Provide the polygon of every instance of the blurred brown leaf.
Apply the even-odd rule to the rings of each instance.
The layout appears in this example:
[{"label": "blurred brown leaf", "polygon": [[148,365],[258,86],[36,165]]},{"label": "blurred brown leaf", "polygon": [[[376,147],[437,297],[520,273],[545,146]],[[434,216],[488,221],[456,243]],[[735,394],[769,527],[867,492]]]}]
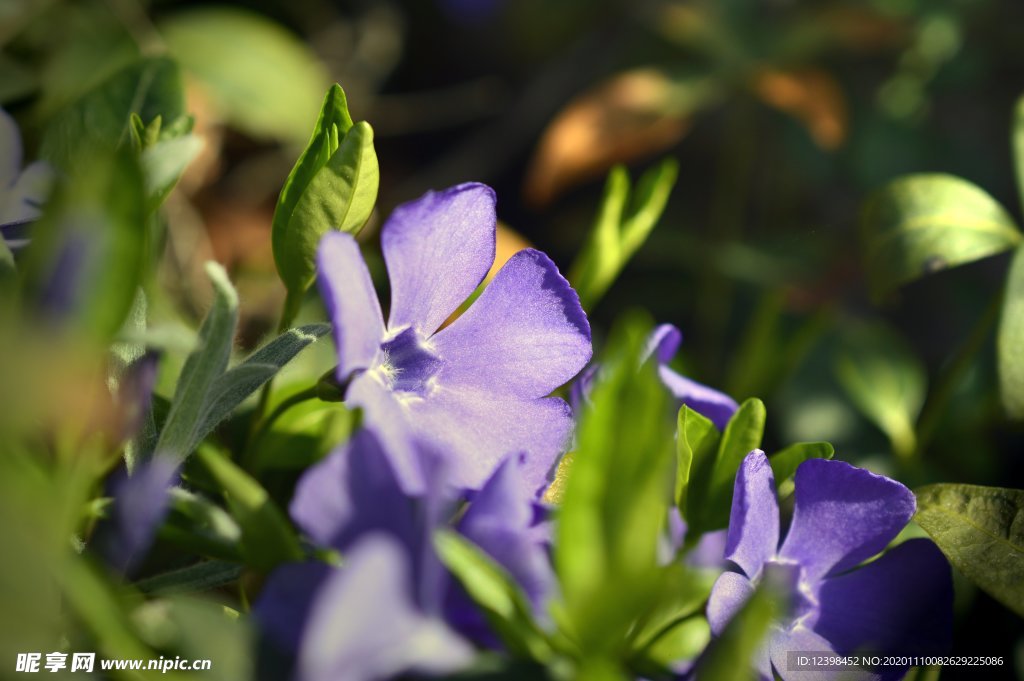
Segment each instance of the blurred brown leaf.
[{"label": "blurred brown leaf", "polygon": [[633,161],[669,148],[682,138],[690,126],[689,113],[707,102],[710,91],[704,82],[680,82],[655,69],[638,69],[616,75],[570,102],[547,127],[531,162],[524,189],[526,201],[536,206],[543,206],[565,189],[602,175],[615,164]]},{"label": "blurred brown leaf", "polygon": [[814,141],[823,149],[833,150],[842,145],[847,133],[847,109],[844,94],[838,82],[828,73],[814,68],[787,71],[765,68],[755,73],[751,86],[756,95],[766,103],[798,119],[807,129]]}]

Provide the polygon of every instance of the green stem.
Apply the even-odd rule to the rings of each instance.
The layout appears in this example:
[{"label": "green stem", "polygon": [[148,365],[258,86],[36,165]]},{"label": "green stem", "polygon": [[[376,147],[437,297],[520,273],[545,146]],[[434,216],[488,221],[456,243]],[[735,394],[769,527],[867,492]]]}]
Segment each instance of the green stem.
[{"label": "green stem", "polygon": [[[250,428],[247,440],[246,453],[253,449],[258,435],[257,429],[261,427],[272,390],[273,376],[261,388],[259,399],[250,422]],[[288,290],[277,330],[278,335],[285,333],[292,325],[300,310],[303,294],[294,295],[292,290]]]},{"label": "green stem", "polygon": [[950,400],[974,362],[976,356],[983,346],[999,316],[1003,300],[1003,293],[995,295],[974,326],[970,334],[940,376],[935,390],[931,391],[918,419],[915,455],[920,455],[927,447],[941,418],[945,415]]}]

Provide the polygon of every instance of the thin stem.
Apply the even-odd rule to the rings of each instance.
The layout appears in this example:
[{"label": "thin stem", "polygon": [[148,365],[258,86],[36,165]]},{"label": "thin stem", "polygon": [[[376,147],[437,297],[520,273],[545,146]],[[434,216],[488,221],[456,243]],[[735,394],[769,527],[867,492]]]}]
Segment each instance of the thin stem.
[{"label": "thin stem", "polygon": [[952,360],[940,375],[936,389],[930,392],[917,423],[917,442],[915,454],[919,456],[926,448],[934,434],[936,427],[948,408],[948,404],[956,390],[961,384],[967,372],[972,366],[976,356],[984,345],[999,315],[1004,300],[1001,292],[992,298],[988,306],[979,318],[971,332]]},{"label": "thin stem", "polygon": [[[246,450],[251,450],[255,444],[258,434],[257,429],[261,427],[272,390],[273,376],[262,387],[258,401],[251,420]],[[277,331],[278,335],[285,333],[291,326],[298,314],[301,305],[302,295],[296,296],[289,290],[283,305],[282,312]]]}]

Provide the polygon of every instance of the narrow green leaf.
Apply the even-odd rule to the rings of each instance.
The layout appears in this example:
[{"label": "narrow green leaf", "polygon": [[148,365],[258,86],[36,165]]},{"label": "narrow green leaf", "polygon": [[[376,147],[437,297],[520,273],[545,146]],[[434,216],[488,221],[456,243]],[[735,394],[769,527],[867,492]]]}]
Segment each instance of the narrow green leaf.
[{"label": "narrow green leaf", "polygon": [[769,458],[778,491],[778,495],[781,499],[792,493],[793,489],[792,478],[800,464],[808,460],[816,458],[831,460],[834,455],[834,447],[828,442],[811,442],[809,443],[796,443],[785,448]]},{"label": "narrow green leaf", "polygon": [[743,460],[751,451],[760,447],[765,425],[766,415],[764,404],[758,398],[752,398],[745,401],[731,418],[722,435],[710,481],[709,491],[703,514],[701,526],[705,530],[712,530],[726,527],[728,522],[736,473]]},{"label": "narrow green leaf", "polygon": [[634,318],[623,323],[614,333],[603,363],[604,375],[593,391],[591,406],[577,432],[577,449],[567,474],[557,529],[555,564],[563,592],[566,621],[584,656],[595,660],[616,659],[636,618],[648,609],[657,595],[657,546],[672,494],[672,409],[669,396],[660,383],[652,363],[640,363],[650,326]]},{"label": "narrow green leaf", "polygon": [[241,560],[240,544],[242,537],[242,530],[234,518],[223,509],[204,497],[177,487],[171,489],[171,511],[168,515],[167,520],[159,529],[159,536],[185,550],[196,554],[230,562],[237,562]]},{"label": "narrow green leaf", "polygon": [[163,596],[179,593],[196,593],[210,590],[224,586],[238,580],[242,573],[242,566],[236,563],[216,560],[211,560],[155,575],[137,582],[133,585],[144,593],[155,596]]},{"label": "narrow green leaf", "polygon": [[221,487],[230,508],[242,531],[242,547],[247,563],[260,571],[268,571],[282,562],[301,560],[303,554],[294,531],[282,513],[273,502],[264,488],[260,484],[227,458],[212,448],[201,448],[197,453],[198,458]]},{"label": "narrow green leaf", "polygon": [[1016,249],[1007,279],[997,338],[998,369],[1002,402],[1009,417],[1015,420],[1024,420],[1024,247]]},{"label": "narrow green leaf", "polygon": [[206,269],[214,287],[214,303],[207,315],[200,330],[198,348],[189,355],[182,370],[165,424],[154,450],[183,460],[191,453],[196,435],[204,419],[207,409],[207,401],[217,380],[223,373],[229,361],[238,314],[238,297],[222,266],[212,262],[207,264]]},{"label": "narrow green leaf", "polygon": [[916,490],[918,509],[914,520],[928,533],[954,566],[986,592],[1019,615],[1024,616],[1024,490],[957,484],[935,484]]},{"label": "narrow green leaf", "polygon": [[942,174],[918,174],[897,179],[872,196],[864,207],[862,233],[867,274],[873,297],[879,300],[901,285],[937,271],[983,258],[1014,247],[1021,241],[1021,235],[1010,216],[1002,206],[980,188],[960,178]]},{"label": "narrow green leaf", "polygon": [[720,435],[712,422],[701,414],[684,405],[679,410],[677,420],[676,451],[677,456],[675,498],[676,504],[688,524],[697,532],[700,512],[704,507],[720,439]]},{"label": "narrow green leaf", "polygon": [[753,662],[761,646],[765,645],[770,626],[775,616],[775,605],[766,585],[762,584],[728,624],[723,632],[708,647],[697,666],[695,677],[703,681],[744,681],[759,678]]},{"label": "narrow green leaf", "polygon": [[243,362],[217,377],[210,389],[201,423],[192,437],[188,449],[192,450],[220,423],[248,397],[274,376],[302,350],[330,331],[330,324],[311,324],[291,329],[263,346]]},{"label": "narrow green leaf", "polygon": [[79,99],[57,112],[47,126],[40,148],[40,155],[62,168],[68,168],[75,157],[96,147],[109,149],[131,140],[130,115],[135,113],[144,121],[151,121],[160,115],[163,120],[174,120],[184,114],[184,96],[180,71],[174,61],[165,57],[145,57],[129,65],[102,82]]},{"label": "narrow green leaf", "polygon": [[667,158],[660,164],[643,175],[637,183],[630,201],[630,208],[621,228],[622,259],[624,265],[645,241],[663,213],[678,176],[678,162],[672,158]]},{"label": "narrow green leaf", "polygon": [[1014,158],[1014,167],[1018,188],[1018,198],[1022,205],[1024,205],[1024,95],[1017,100],[1014,110],[1014,114],[1011,133],[1011,139]]},{"label": "narrow green leaf", "polygon": [[914,424],[923,404],[926,390],[926,374],[923,365],[901,339],[885,327],[852,327],[844,333],[843,347],[837,355],[835,370],[840,384],[857,408],[887,435],[896,454],[905,457],[912,455],[916,447]]},{"label": "narrow green leaf", "polygon": [[492,626],[512,653],[544,663],[551,655],[551,650],[543,633],[532,618],[531,609],[520,588],[502,567],[467,539],[451,531],[442,531],[434,535],[434,544],[441,560],[459,581],[477,605],[483,610]]}]

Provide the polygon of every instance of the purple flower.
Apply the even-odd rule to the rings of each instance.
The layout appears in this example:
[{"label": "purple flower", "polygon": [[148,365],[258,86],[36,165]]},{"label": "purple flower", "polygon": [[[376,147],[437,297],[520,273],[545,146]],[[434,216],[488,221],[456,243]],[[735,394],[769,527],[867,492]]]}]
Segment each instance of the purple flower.
[{"label": "purple flower", "polygon": [[177,482],[179,465],[174,459],[157,455],[139,464],[131,475],[123,474],[112,483],[113,505],[109,524],[100,527],[95,541],[100,552],[113,569],[125,575],[129,574],[145,556],[170,505],[170,489]]},{"label": "purple flower", "polygon": [[39,217],[41,205],[48,195],[53,179],[52,169],[46,163],[37,161],[22,169],[23,154],[21,136],[15,121],[4,110],[0,108],[0,236],[11,250],[16,250],[28,244],[24,231],[25,225]]},{"label": "purple flower", "polygon": [[676,327],[669,324],[662,324],[655,328],[648,340],[645,359],[653,357],[657,363],[659,377],[675,398],[679,406],[685,405],[711,420],[719,430],[723,430],[738,407],[737,402],[727,395],[679,374],[670,367],[669,363],[677,352],[682,341],[682,332]]},{"label": "purple flower", "polygon": [[[789,668],[789,651],[848,654],[856,652],[909,655],[939,655],[949,646],[952,620],[952,588],[949,564],[930,540],[910,539],[862,566],[865,561],[880,553],[910,520],[917,504],[911,491],[898,482],[839,461],[815,459],[802,463],[795,474],[795,506],[791,525],[780,548],[779,510],[772,471],[765,454],[757,449],[747,456],[737,474],[725,555],[739,570],[720,575],[709,598],[707,613],[713,635],[719,635],[762,580],[782,589],[787,604],[755,662],[762,679],[773,679],[772,670],[784,679],[805,678]],[[887,666],[874,675],[864,671],[863,678],[899,678],[907,670]]]},{"label": "purple flower", "polygon": [[386,325],[357,242],[347,233],[331,232],[322,239],[318,254],[321,290],[334,326],[339,364],[336,377],[346,389],[345,402],[362,408],[364,421],[377,432],[405,490],[422,491],[425,483],[414,452],[414,440],[451,455],[453,484],[478,489],[503,457],[512,453],[526,453],[524,481],[533,491],[543,486],[570,437],[573,420],[566,402],[546,396],[573,377],[588,361],[592,352],[589,325],[575,292],[546,255],[530,248],[513,255],[468,310],[445,329],[440,327],[484,278],[494,259],[496,219],[494,191],[481,184],[464,184],[425,196],[396,208],[382,230],[381,243],[391,283],[391,309]]},{"label": "purple flower", "polygon": [[[736,402],[727,395],[679,374],[670,367],[669,363],[676,353],[682,341],[682,332],[671,324],[662,324],[655,328],[648,339],[643,363],[652,358],[657,362],[658,373],[662,382],[675,398],[679,407],[684,404],[711,420],[719,430],[723,430],[738,406]],[[600,379],[600,366],[595,364],[586,368],[572,385],[570,397],[574,410],[578,411],[582,405],[589,401],[594,382]]]},{"label": "purple flower", "polygon": [[[375,433],[363,428],[346,445],[306,472],[300,480],[289,510],[294,521],[314,543],[341,551],[345,561],[341,569],[314,562],[284,566],[271,575],[254,610],[265,631],[284,648],[296,653],[300,679],[374,679],[405,671],[440,672],[456,670],[468,660],[469,640],[490,644],[495,640],[471,602],[443,567],[433,548],[432,534],[446,524],[461,496],[447,484],[445,461],[420,444],[414,451],[427,480],[425,493],[412,495],[404,491]],[[469,503],[457,529],[507,570],[539,608],[552,593],[554,578],[533,497],[520,481],[520,461],[514,457],[503,461]]]}]

